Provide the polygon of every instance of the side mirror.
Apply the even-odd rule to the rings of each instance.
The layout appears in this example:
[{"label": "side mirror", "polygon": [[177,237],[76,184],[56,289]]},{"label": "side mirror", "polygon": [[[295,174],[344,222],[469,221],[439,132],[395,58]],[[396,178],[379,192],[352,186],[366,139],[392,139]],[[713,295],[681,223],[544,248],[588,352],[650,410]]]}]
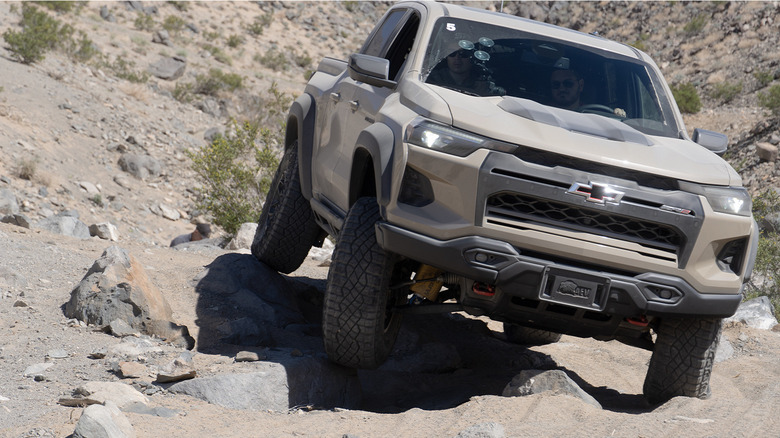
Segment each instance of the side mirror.
[{"label": "side mirror", "polygon": [[372,85],[381,87],[394,88],[397,84],[395,81],[389,80],[389,75],[390,63],[388,59],[362,54],[354,53],[350,55],[348,65],[349,75],[352,79]]},{"label": "side mirror", "polygon": [[712,131],[696,128],[693,133],[692,140],[707,149],[718,155],[722,155],[726,152],[728,145],[728,137],[724,134]]}]

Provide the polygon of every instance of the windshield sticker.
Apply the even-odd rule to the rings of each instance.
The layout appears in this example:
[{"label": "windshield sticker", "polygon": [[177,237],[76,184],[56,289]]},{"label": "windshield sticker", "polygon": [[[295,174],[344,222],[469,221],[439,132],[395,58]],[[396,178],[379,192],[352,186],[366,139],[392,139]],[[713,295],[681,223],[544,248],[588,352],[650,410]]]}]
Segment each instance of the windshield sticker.
[{"label": "windshield sticker", "polygon": [[446,29],[449,31],[454,31],[456,30],[456,26],[455,23],[447,23],[446,25]]}]

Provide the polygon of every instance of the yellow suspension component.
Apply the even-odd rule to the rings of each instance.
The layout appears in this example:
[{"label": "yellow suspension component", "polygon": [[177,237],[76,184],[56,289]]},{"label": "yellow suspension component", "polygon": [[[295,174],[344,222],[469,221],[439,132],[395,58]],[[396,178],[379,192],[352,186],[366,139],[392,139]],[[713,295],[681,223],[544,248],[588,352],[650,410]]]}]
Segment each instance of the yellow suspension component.
[{"label": "yellow suspension component", "polygon": [[430,301],[435,301],[444,283],[438,279],[444,271],[429,265],[421,265],[416,274],[414,279],[418,282],[410,287],[410,290],[415,294]]}]

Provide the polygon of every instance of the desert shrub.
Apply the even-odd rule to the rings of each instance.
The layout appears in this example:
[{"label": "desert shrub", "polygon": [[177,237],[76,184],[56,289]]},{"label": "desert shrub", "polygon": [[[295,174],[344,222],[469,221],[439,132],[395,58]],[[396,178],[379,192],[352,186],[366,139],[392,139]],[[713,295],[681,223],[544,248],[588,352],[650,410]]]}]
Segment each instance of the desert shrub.
[{"label": "desert shrub", "polygon": [[278,164],[278,159],[267,141],[271,134],[254,123],[232,121],[231,133],[224,136],[218,136],[208,145],[189,154],[194,170],[204,185],[198,192],[198,208],[208,211],[213,217],[213,222],[224,229],[229,234],[235,234],[242,223],[258,221],[262,205],[262,200],[267,192],[270,181],[269,177]]},{"label": "desert shrub", "polygon": [[706,14],[699,14],[684,26],[683,30],[686,35],[690,36],[695,35],[701,32],[704,28],[708,22],[709,18]]},{"label": "desert shrub", "polygon": [[31,181],[35,177],[37,168],[37,160],[31,159],[22,159],[16,163],[14,171],[16,177],[26,180]]},{"label": "desert shrub", "polygon": [[194,88],[194,83],[189,83],[177,82],[173,91],[172,90],[172,95],[176,100],[181,102],[188,103],[193,100]]},{"label": "desert shrub", "polygon": [[90,60],[99,55],[100,51],[92,40],[88,38],[87,34],[81,31],[79,32],[80,38],[77,40],[71,40],[66,47],[66,52],[71,59],[75,61],[85,63]]},{"label": "desert shrub", "polygon": [[[745,298],[750,299],[762,296],[768,296],[775,310],[775,315],[780,315],[780,284],[778,274],[780,270],[780,235],[774,230],[765,230],[760,236],[752,280],[747,286],[745,293]],[[763,223],[765,218],[770,215],[775,215],[780,212],[780,195],[773,190],[769,189],[753,197],[753,214],[758,223]]]},{"label": "desert shrub", "polygon": [[186,1],[167,1],[167,3],[171,5],[181,12],[187,11],[189,6],[188,3],[190,2]]},{"label": "desert shrub", "polygon": [[215,31],[211,32],[204,32],[203,35],[206,40],[211,42],[215,41],[220,37],[220,33]]},{"label": "desert shrub", "polygon": [[767,93],[759,92],[758,95],[758,100],[760,105],[770,110],[775,116],[780,116],[780,84],[771,86]]},{"label": "desert shrub", "polygon": [[635,42],[630,44],[632,46],[642,51],[647,51],[648,47],[646,43],[649,39],[650,35],[646,33],[641,33],[638,38]]},{"label": "desert shrub", "polygon": [[762,88],[766,86],[774,80],[774,73],[765,70],[761,70],[753,73],[754,78],[758,81],[760,87]]},{"label": "desert shrub", "polygon": [[230,57],[221,49],[215,46],[207,44],[202,47],[208,52],[219,62],[228,65],[232,65],[232,61]]},{"label": "desert shrub", "polygon": [[737,83],[731,83],[727,81],[726,82],[718,83],[713,85],[713,89],[710,93],[710,97],[714,99],[719,100],[725,103],[729,103],[742,92],[743,86],[741,82]]},{"label": "desert shrub", "polygon": [[671,87],[672,92],[679,109],[684,113],[696,113],[700,111],[701,107],[701,102],[695,87],[692,83],[686,83]]},{"label": "desert shrub", "polygon": [[348,12],[355,12],[357,9],[359,5],[358,1],[354,0],[344,0],[343,4],[345,8]]},{"label": "desert shrub", "polygon": [[81,9],[84,5],[85,2],[63,1],[36,1],[32,3],[34,3],[44,7],[50,10],[60,13],[67,13],[76,10]]},{"label": "desert shrub", "polygon": [[270,25],[273,20],[273,14],[270,12],[266,13],[266,14],[256,17],[252,23],[246,27],[247,32],[255,36],[259,36],[263,34],[264,29]]},{"label": "desert shrub", "polygon": [[309,55],[307,51],[303,51],[305,52],[301,55],[296,54],[293,56],[295,64],[299,67],[303,68],[307,68],[311,65],[312,61],[312,59]]},{"label": "desert shrub", "polygon": [[141,12],[139,12],[134,22],[134,26],[137,30],[146,31],[150,31],[154,29],[155,25],[154,19],[151,15]]},{"label": "desert shrub", "polygon": [[27,3],[22,3],[22,17],[20,23],[21,31],[8,30],[2,34],[13,56],[17,60],[25,64],[31,64],[44,59],[46,52],[57,47],[62,42],[70,40],[74,31],[71,26],[62,24],[57,20],[51,17],[46,13]]},{"label": "desert shrub", "polygon": [[266,51],[264,55],[256,55],[255,60],[267,67],[275,71],[286,71],[289,67],[289,62],[287,58],[284,53],[273,47],[267,51]]},{"label": "desert shrub", "polygon": [[126,60],[127,56],[123,55],[116,58],[113,63],[102,62],[102,66],[113,73],[118,78],[127,80],[133,83],[146,83],[151,75],[145,71],[138,71],[134,70],[135,62]]},{"label": "desert shrub", "polygon": [[242,36],[238,35],[231,35],[227,40],[227,45],[232,48],[236,48],[239,46],[244,43],[244,39]]},{"label": "desert shrub", "polygon": [[175,15],[168,15],[165,19],[162,25],[163,28],[172,34],[178,34],[184,29],[186,25],[185,21],[181,18]]}]

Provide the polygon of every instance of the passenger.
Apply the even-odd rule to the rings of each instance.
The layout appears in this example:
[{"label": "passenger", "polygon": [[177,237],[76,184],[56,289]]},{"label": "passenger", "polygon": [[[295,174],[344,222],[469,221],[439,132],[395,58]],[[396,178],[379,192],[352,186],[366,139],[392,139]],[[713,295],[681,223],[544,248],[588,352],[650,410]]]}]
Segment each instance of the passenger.
[{"label": "passenger", "polygon": [[584,81],[576,71],[569,69],[557,69],[552,72],[550,79],[551,94],[554,105],[562,108],[576,111],[580,109],[581,104],[580,100],[580,96],[584,88]]},{"label": "passenger", "polygon": [[446,65],[441,65],[434,69],[427,78],[426,82],[429,83],[476,94],[481,96],[490,95],[498,95],[506,93],[494,84],[490,78],[484,66],[476,65],[473,58],[474,50],[465,49],[460,47],[454,40],[445,53],[449,53],[446,58]]}]

